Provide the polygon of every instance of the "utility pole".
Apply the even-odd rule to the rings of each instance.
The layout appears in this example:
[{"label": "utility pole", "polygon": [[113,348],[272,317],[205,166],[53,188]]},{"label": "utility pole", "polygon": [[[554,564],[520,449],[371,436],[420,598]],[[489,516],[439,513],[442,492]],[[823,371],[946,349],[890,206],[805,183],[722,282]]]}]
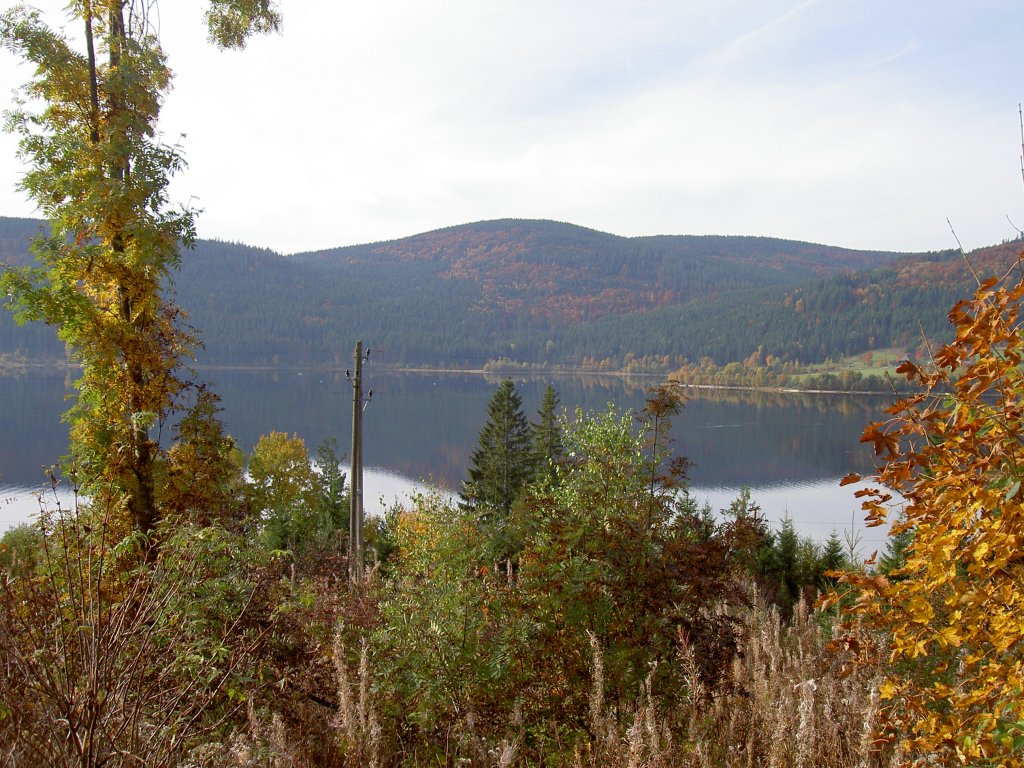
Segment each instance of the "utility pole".
[{"label": "utility pole", "polygon": [[364,354],[361,341],[357,341],[354,353],[354,377],[346,370],[346,375],[353,387],[353,406],[350,493],[351,497],[348,552],[350,581],[354,583],[362,580],[364,555],[363,538],[364,521],[363,500],[362,415],[363,410],[372,395],[372,390],[364,402],[362,390],[362,363],[369,355],[369,349]]}]

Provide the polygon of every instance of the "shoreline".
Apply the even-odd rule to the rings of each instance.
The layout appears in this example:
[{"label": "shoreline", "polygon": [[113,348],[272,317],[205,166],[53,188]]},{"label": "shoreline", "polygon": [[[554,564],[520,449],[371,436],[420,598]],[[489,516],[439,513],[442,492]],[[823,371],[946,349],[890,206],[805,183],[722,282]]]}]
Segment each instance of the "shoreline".
[{"label": "shoreline", "polygon": [[[384,372],[410,374],[504,376],[531,378],[550,376],[569,376],[628,379],[632,378],[661,379],[664,383],[681,388],[710,391],[757,392],[783,394],[859,395],[876,397],[895,394],[890,390],[881,389],[873,390],[807,389],[790,386],[770,386],[684,383],[671,379],[671,373],[620,371],[599,371],[583,368],[556,366],[536,369],[471,367],[452,368],[439,366],[417,367],[383,364],[376,368]],[[339,366],[310,366],[255,364],[199,364],[192,367],[198,372],[209,371],[249,372],[257,373],[290,372],[342,373],[346,370]],[[65,374],[80,367],[66,360],[54,359],[28,360],[24,358],[5,358],[0,355],[0,376],[17,376],[42,371]]]}]

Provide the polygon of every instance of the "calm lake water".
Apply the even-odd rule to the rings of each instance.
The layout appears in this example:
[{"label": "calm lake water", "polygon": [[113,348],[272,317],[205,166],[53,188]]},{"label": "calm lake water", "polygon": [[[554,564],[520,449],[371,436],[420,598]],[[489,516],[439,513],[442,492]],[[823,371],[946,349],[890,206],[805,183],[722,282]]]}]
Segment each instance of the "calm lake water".
[{"label": "calm lake water", "polygon": [[[687,390],[689,400],[674,425],[675,447],[695,464],[690,473],[693,495],[719,509],[726,505],[747,485],[769,520],[778,521],[788,513],[801,532],[823,542],[832,531],[857,531],[866,552],[882,547],[883,533],[864,530],[853,487],[838,488],[839,479],[849,471],[871,472],[871,452],[857,441],[864,426],[879,415],[889,399],[880,397]],[[364,371],[364,389],[373,389],[373,399],[364,412],[365,497],[368,510],[377,510],[405,495],[421,481],[457,492],[486,413],[486,404],[502,377],[374,371],[371,363]],[[340,452],[349,450],[351,425],[351,389],[343,374],[293,371],[265,372],[207,370],[200,373],[223,398],[223,422],[245,451],[250,450],[261,434],[274,430],[299,434],[312,452],[324,437],[336,436]],[[21,377],[0,377],[0,530],[27,518],[39,506],[25,491],[41,485],[44,467],[54,463],[66,450],[67,430],[60,420],[73,376],[35,373]],[[579,376],[515,379],[529,417],[534,417],[548,381],[556,386],[564,409],[604,410],[610,402],[621,408],[642,409],[647,390],[659,379]]]}]

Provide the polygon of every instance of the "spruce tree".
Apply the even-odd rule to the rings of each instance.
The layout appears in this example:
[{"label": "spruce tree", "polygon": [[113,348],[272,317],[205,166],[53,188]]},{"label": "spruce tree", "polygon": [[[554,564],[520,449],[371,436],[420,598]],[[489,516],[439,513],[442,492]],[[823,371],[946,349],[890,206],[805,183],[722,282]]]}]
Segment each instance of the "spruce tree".
[{"label": "spruce tree", "polygon": [[783,518],[776,542],[775,549],[777,571],[775,575],[778,592],[778,602],[785,616],[789,616],[794,605],[800,597],[801,580],[799,570],[799,552],[800,540],[792,519],[787,512]]},{"label": "spruce tree", "polygon": [[562,457],[564,452],[561,427],[558,422],[557,411],[559,400],[558,393],[550,383],[545,390],[538,413],[539,421],[531,424],[534,473],[536,477],[552,478],[554,467]]},{"label": "spruce tree", "polygon": [[894,580],[902,577],[892,576],[893,572],[905,566],[909,554],[908,549],[913,545],[915,536],[913,529],[905,525],[905,517],[901,515],[897,520],[887,540],[885,550],[879,558],[879,572]]},{"label": "spruce tree", "polygon": [[847,569],[850,564],[846,555],[844,543],[834,528],[823,550],[819,563],[819,587],[830,584],[831,580],[824,574],[830,571],[838,571]]},{"label": "spruce tree", "polygon": [[482,521],[506,519],[514,502],[533,476],[533,456],[530,426],[523,413],[521,398],[511,380],[504,380],[488,403],[488,419],[479,436],[477,446],[471,455],[471,465],[461,491],[461,507],[476,511]]},{"label": "spruce tree", "polygon": [[337,438],[331,437],[323,440],[317,449],[316,464],[319,470],[319,488],[317,510],[319,532],[326,536],[336,532],[347,533],[349,501],[346,485],[346,474],[341,468],[341,458],[338,454]]}]

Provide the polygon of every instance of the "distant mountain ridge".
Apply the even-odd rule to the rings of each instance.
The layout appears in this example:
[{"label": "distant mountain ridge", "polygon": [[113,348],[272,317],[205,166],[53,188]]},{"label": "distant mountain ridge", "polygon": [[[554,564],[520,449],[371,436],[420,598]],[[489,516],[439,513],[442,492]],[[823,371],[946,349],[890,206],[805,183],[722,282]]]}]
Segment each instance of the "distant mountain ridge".
[{"label": "distant mountain ridge", "polygon": [[482,312],[524,313],[530,317],[571,325],[607,316],[643,312],[692,299],[706,292],[720,292],[731,283],[732,288],[789,283],[813,276],[821,277],[852,269],[864,269],[890,262],[897,254],[873,251],[858,251],[770,238],[714,236],[653,236],[628,238],[570,224],[545,220],[503,219],[454,226],[393,241],[302,253],[289,257],[306,263],[358,265],[419,262],[438,265],[437,279],[477,282],[481,289],[475,310]]},{"label": "distant mountain ridge", "polygon": [[[947,303],[937,315],[937,303],[969,293],[971,276],[955,252],[919,254],[853,250],[766,237],[684,236],[623,237],[564,223],[543,220],[505,219],[449,227],[397,240],[282,256],[264,248],[205,240],[185,256],[173,289],[205,341],[201,364],[345,366],[355,339],[362,338],[382,362],[409,365],[477,366],[498,357],[527,363],[618,367],[642,357],[665,369],[708,356],[720,364],[745,359],[755,351],[810,363],[861,343],[883,347],[919,328],[906,318],[924,314],[927,333],[941,334]],[[28,264],[27,242],[40,221],[0,218],[0,263]],[[0,350],[31,354],[39,344],[39,330],[13,329],[6,314],[0,318]],[[993,263],[1010,259],[1014,246],[991,249]]]},{"label": "distant mountain ridge", "polygon": [[[754,257],[764,262],[813,269],[818,276],[842,269],[834,263],[841,257],[853,270],[867,268],[892,259],[899,254],[888,251],[866,251],[767,237],[710,235],[662,235],[625,237],[564,222],[529,219],[498,219],[452,226],[395,240],[296,253],[289,258],[321,261],[337,259],[353,263],[389,258],[396,261],[425,260],[443,261],[451,264],[453,273],[473,269],[473,262],[487,264],[487,254],[512,254],[526,261],[556,260],[577,265],[586,263],[590,254],[604,252],[618,255],[653,248],[670,248],[679,255],[730,259],[740,261]],[[757,249],[742,247],[743,242],[753,244]]]}]

